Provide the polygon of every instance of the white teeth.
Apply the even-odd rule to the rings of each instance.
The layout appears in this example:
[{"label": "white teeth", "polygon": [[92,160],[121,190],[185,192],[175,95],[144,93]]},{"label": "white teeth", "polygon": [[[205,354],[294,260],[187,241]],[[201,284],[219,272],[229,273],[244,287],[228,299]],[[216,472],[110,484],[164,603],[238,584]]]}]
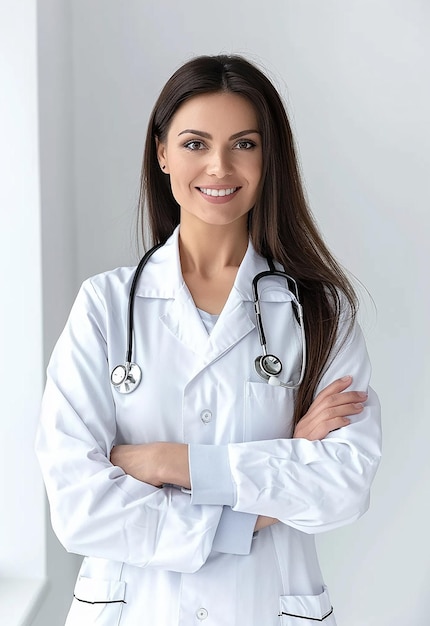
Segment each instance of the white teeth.
[{"label": "white teeth", "polygon": [[235,188],[221,189],[199,188],[201,192],[205,194],[210,196],[217,197],[229,195],[235,192],[238,188],[234,187]]}]

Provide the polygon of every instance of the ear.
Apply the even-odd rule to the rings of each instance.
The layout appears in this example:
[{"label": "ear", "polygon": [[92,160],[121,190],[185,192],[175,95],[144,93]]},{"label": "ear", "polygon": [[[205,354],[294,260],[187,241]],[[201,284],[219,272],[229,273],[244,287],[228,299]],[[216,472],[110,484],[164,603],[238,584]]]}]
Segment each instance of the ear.
[{"label": "ear", "polygon": [[164,173],[168,174],[169,173],[167,161],[167,152],[165,143],[160,142],[160,141],[157,136],[155,139],[156,143],[157,158],[159,163],[160,167]]}]

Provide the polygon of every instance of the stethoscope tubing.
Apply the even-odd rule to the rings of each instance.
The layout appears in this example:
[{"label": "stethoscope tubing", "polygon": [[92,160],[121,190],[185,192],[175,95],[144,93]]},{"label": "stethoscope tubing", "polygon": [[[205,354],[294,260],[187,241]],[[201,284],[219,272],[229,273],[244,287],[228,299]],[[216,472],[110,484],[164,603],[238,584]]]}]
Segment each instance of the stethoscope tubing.
[{"label": "stethoscope tubing", "polygon": [[[260,360],[260,364],[257,368],[257,358],[256,361],[256,368],[258,373],[271,384],[273,384],[288,388],[295,389],[299,387],[303,380],[306,367],[307,355],[307,350],[303,316],[303,309],[300,303],[298,295],[298,286],[296,280],[285,272],[281,270],[276,269],[272,260],[268,259],[269,270],[261,272],[254,277],[252,283],[253,300],[258,334],[261,346],[263,352],[263,356]],[[296,318],[300,328],[302,351],[302,360],[299,378],[294,384],[291,380],[287,383],[282,383],[278,378],[265,371],[263,364],[263,357],[268,356],[277,359],[274,355],[268,355],[266,339],[263,326],[258,289],[258,283],[262,278],[276,276],[286,279],[288,290],[291,294],[293,298],[292,302],[297,314]],[[294,292],[290,289],[290,282],[293,284]]]},{"label": "stethoscope tubing", "polygon": [[[301,317],[301,306],[298,297],[298,288],[295,279],[280,270],[276,270],[273,263],[269,263],[270,269],[259,273],[254,277],[252,282],[253,300],[259,336],[261,345],[266,349],[266,340],[264,331],[262,321],[258,291],[258,283],[262,278],[272,276],[278,276],[284,278],[287,282],[288,289],[295,298],[293,302],[297,310],[298,316]],[[295,294],[289,289],[289,281],[292,281],[294,285]]]},{"label": "stethoscope tubing", "polygon": [[127,327],[127,349],[125,361],[126,365],[131,363],[133,342],[134,307],[135,293],[138,281],[143,270],[150,258],[163,244],[159,243],[146,252],[137,266],[130,289],[128,304]]},{"label": "stethoscope tubing", "polygon": [[[263,355],[255,359],[255,367],[258,374],[270,384],[293,389],[299,387],[303,380],[306,366],[306,341],[302,307],[299,300],[297,281],[283,271],[276,269],[272,260],[267,258],[269,270],[261,272],[254,277],[252,283],[253,298],[257,328]],[[302,361],[299,379],[295,384],[291,381],[284,383],[278,378],[282,370],[282,363],[278,357],[267,353],[267,346],[261,313],[258,291],[258,282],[262,279],[270,276],[278,276],[286,280],[288,290],[292,297],[292,302],[300,328],[302,347]],[[135,271],[131,285],[128,299],[126,348],[125,364],[116,366],[111,372],[111,382],[119,393],[130,393],[139,385],[141,377],[141,371],[138,365],[132,362],[134,322],[134,308],[135,294],[139,278],[144,268],[151,257],[164,243],[158,243],[144,254]],[[290,289],[290,281],[293,285],[295,293]]]}]

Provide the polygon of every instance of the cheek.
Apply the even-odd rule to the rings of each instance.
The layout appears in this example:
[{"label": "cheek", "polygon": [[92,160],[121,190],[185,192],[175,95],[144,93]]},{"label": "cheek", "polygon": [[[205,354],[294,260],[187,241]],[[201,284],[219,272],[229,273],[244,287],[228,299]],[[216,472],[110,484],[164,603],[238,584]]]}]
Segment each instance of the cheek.
[{"label": "cheek", "polygon": [[171,177],[170,182],[172,193],[177,203],[181,206],[183,198],[184,193],[182,189],[180,184],[175,179]]},{"label": "cheek", "polygon": [[191,158],[192,155],[186,155],[190,158],[178,158],[180,159],[173,158],[169,160],[170,182],[171,182],[172,192],[186,193],[194,188],[194,183],[201,172],[201,168],[198,158]]},{"label": "cheek", "polygon": [[170,184],[172,193],[177,203],[181,206],[188,201],[189,197],[193,187],[192,184],[192,180],[190,176],[190,173],[186,168],[185,171],[178,170],[178,168],[172,168],[170,175]]},{"label": "cheek", "polygon": [[177,186],[185,187],[189,184],[193,177],[193,171],[195,167],[193,169],[193,164],[190,159],[178,158],[176,156],[169,158],[168,164],[170,175],[171,181]]},{"label": "cheek", "polygon": [[252,170],[251,175],[251,179],[256,192],[259,189],[262,182],[262,168],[260,162],[258,162]]},{"label": "cheek", "polygon": [[256,155],[254,159],[248,163],[247,172],[249,180],[255,185],[258,186],[261,182],[263,166],[262,161],[261,155]]}]

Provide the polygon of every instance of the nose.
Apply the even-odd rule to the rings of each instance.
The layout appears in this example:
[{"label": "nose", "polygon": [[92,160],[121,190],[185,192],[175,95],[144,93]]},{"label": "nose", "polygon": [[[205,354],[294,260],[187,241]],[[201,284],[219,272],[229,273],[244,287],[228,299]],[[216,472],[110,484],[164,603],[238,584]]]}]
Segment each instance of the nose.
[{"label": "nose", "polygon": [[220,150],[213,150],[210,152],[206,169],[209,175],[214,176],[221,179],[231,174],[233,168],[231,160],[231,156],[227,150],[218,149]]}]

